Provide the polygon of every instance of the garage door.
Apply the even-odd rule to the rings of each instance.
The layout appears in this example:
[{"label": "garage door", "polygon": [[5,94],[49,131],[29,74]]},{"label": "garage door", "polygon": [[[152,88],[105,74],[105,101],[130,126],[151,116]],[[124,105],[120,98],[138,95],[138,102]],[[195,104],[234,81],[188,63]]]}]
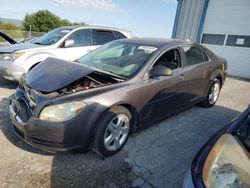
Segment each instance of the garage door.
[{"label": "garage door", "polygon": [[218,55],[224,57],[228,60],[228,73],[232,75],[250,79],[250,0],[209,0],[208,6],[201,38],[201,42],[206,46],[212,50]]}]

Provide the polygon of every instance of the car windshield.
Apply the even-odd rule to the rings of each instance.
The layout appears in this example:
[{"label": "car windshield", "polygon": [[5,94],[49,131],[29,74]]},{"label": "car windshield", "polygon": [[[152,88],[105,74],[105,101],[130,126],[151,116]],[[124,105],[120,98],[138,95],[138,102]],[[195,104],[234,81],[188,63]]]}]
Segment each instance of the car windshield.
[{"label": "car windshield", "polygon": [[58,41],[64,36],[71,31],[71,29],[59,28],[60,29],[56,29],[49,32],[37,40],[33,42],[35,43],[33,44],[46,45],[51,45],[57,42]]},{"label": "car windshield", "polygon": [[126,42],[115,41],[115,42],[108,43],[94,51],[84,56],[78,60],[79,63],[105,71],[125,78],[129,78],[135,75],[145,63],[152,55],[157,49],[156,47]]}]

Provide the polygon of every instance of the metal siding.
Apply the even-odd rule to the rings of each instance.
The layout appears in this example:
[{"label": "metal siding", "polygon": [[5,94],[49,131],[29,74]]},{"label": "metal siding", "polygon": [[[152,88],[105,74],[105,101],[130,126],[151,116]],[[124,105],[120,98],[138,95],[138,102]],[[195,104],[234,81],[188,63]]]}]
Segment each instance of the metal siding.
[{"label": "metal siding", "polygon": [[181,6],[179,15],[178,22],[177,26],[174,26],[177,28],[176,35],[173,37],[180,39],[189,39],[193,41],[196,41],[197,37],[197,29],[200,24],[200,18],[202,14],[204,3],[205,0],[183,0]]},{"label": "metal siding", "polygon": [[201,9],[201,7],[202,3],[198,0],[196,0],[195,3],[195,9],[193,17],[194,17],[191,30],[190,33],[190,39],[195,39],[195,33],[197,26],[196,24],[193,23],[198,23],[200,18],[199,15],[200,15],[200,11],[197,11]]},{"label": "metal siding", "polygon": [[[250,0],[210,0],[208,6],[202,34],[203,33],[214,34],[225,34],[227,37],[229,34],[236,35],[250,35]],[[239,76],[245,78],[250,78],[250,48],[245,47],[241,47],[225,46],[226,41],[224,41],[224,46],[210,45],[205,45],[208,47],[218,55],[223,57],[228,60],[228,73],[232,75]]]},{"label": "metal siding", "polygon": [[184,30],[183,23],[184,18],[183,20],[184,16],[185,18],[185,11],[187,3],[188,2],[184,0],[182,3],[182,5],[180,13],[179,21],[178,25],[177,30],[176,38],[180,38],[178,39],[182,38],[180,37],[182,34]]},{"label": "metal siding", "polygon": [[175,17],[173,29],[172,34],[172,38],[175,38],[176,36],[177,31],[178,27],[180,14],[182,5],[182,0],[179,0],[178,3]]},{"label": "metal siding", "polygon": [[[190,18],[194,18],[196,7],[197,3],[196,5],[196,0],[193,0],[192,2],[191,0],[189,12],[189,16]],[[194,23],[194,20],[189,19],[187,24],[186,31],[184,36],[190,36],[191,39],[191,33],[192,27]]]}]

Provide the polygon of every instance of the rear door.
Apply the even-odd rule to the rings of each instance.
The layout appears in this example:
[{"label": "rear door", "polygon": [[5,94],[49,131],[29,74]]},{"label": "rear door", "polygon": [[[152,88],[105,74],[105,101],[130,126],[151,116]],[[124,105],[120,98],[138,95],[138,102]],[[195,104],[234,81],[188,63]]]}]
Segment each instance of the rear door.
[{"label": "rear door", "polygon": [[115,33],[111,30],[105,30],[97,29],[93,29],[93,45],[102,45],[109,42],[117,39]]},{"label": "rear door", "polygon": [[188,46],[183,46],[182,51],[184,62],[184,74],[185,79],[188,83],[189,102],[191,103],[196,101],[200,99],[206,95],[205,90],[206,92],[207,86],[208,88],[209,77],[211,73],[211,62],[208,56],[204,51],[203,49],[198,46],[192,45]]}]

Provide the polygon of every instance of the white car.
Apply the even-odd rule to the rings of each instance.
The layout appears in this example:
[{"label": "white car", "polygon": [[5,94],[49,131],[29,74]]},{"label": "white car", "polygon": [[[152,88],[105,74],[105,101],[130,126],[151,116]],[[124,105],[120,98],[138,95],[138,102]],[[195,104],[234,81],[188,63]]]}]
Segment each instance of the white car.
[{"label": "white car", "polygon": [[106,27],[80,26],[68,26],[59,28],[58,28],[49,32],[40,38],[30,43],[17,44],[0,47],[0,77],[9,80],[14,80],[18,81],[22,75],[42,61],[49,57],[57,58],[69,61],[74,61],[91,51],[104,44],[113,40],[124,38],[132,38],[132,34],[128,31],[119,29]]}]

